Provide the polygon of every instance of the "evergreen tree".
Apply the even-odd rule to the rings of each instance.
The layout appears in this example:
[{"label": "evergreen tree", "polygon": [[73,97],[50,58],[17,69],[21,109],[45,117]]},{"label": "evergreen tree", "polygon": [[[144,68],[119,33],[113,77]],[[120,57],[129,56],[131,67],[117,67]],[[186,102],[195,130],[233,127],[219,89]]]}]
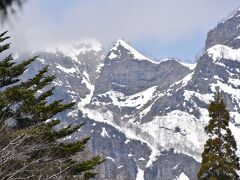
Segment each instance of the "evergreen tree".
[{"label": "evergreen tree", "polygon": [[[98,156],[87,159],[87,157],[83,157],[77,160],[76,155],[84,150],[89,138],[84,138],[78,141],[65,143],[64,138],[70,135],[79,129],[81,125],[75,127],[69,126],[57,131],[53,131],[53,127],[60,123],[59,119],[51,120],[58,113],[73,107],[75,103],[69,103],[63,104],[61,99],[50,103],[47,100],[53,93],[54,88],[48,88],[48,90],[43,90],[54,80],[55,76],[47,76],[48,67],[46,66],[33,77],[22,83],[18,76],[23,74],[29,64],[31,64],[37,57],[19,63],[15,63],[11,55],[10,55],[0,61],[0,179],[71,179],[75,178],[80,179],[88,179],[96,176],[94,169],[103,162],[102,158]],[[3,44],[6,39],[6,31],[0,35],[0,50],[0,54],[10,48],[10,44]],[[37,94],[41,91],[43,93]]]},{"label": "evergreen tree", "polygon": [[217,180],[237,180],[239,177],[236,171],[239,170],[239,159],[236,154],[237,149],[237,145],[235,140],[229,128],[229,117],[230,119],[229,113],[226,109],[226,105],[225,104],[222,96],[218,92],[215,96],[214,101],[211,102],[208,108],[210,119],[209,124],[205,127],[205,131],[209,137],[204,147],[204,150],[202,154],[202,161],[200,169],[198,173],[198,179],[203,179],[210,180],[208,179]]}]

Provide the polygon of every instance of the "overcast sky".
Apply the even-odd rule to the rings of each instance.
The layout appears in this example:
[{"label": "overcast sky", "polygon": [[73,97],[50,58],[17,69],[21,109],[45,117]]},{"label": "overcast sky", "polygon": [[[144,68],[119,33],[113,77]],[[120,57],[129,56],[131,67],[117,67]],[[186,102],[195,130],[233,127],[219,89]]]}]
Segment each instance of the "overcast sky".
[{"label": "overcast sky", "polygon": [[10,27],[10,32],[12,39],[14,48],[26,48],[38,46],[46,46],[50,44],[74,42],[94,38],[103,43],[106,50],[111,47],[112,43],[118,39],[122,38],[128,41],[141,52],[148,56],[157,58],[174,57],[178,57],[189,62],[193,62],[196,54],[200,52],[203,47],[207,32],[225,17],[240,6],[240,0],[28,0],[23,9],[18,15]]}]

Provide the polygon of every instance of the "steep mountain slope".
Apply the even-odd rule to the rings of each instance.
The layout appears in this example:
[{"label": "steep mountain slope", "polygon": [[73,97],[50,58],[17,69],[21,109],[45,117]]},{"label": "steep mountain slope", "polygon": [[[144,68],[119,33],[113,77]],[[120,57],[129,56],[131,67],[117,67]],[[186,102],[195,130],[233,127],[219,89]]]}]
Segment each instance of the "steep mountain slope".
[{"label": "steep mountain slope", "polygon": [[235,11],[234,11],[230,17],[226,18],[226,20],[222,22],[219,23],[213,30],[209,31],[205,44],[205,50],[209,49],[209,48],[219,44],[226,45],[227,45],[236,49],[239,48],[239,35],[240,31],[239,27],[240,21],[240,9],[239,9]]},{"label": "steep mountain slope", "polygon": [[[92,43],[82,44],[71,46],[61,46],[55,49],[49,48],[45,50],[33,52],[32,56],[37,55],[41,57],[30,67],[31,72],[27,72],[25,76],[28,77],[35,73],[44,66],[49,65],[49,74],[53,74],[56,75],[56,80],[53,82],[56,87],[55,98],[62,98],[67,101],[72,101],[79,102],[83,99],[86,99],[94,88],[93,85],[98,74],[97,70],[99,65],[103,60],[104,56],[104,52],[101,48],[101,44],[97,42]],[[20,54],[20,57],[29,56],[29,51],[24,53]]]},{"label": "steep mountain slope", "polygon": [[101,73],[99,77],[96,82],[96,86],[94,94],[95,95],[104,93],[110,90],[112,90],[124,93],[126,95],[131,95],[144,90],[153,86],[158,86],[159,89],[163,89],[167,87],[177,80],[179,80],[190,72],[189,68],[174,60],[169,59],[158,63],[147,58],[142,55],[125,42],[122,40],[118,40],[117,42],[109,52],[107,56],[104,61],[104,65],[101,70]]},{"label": "steep mountain slope", "polygon": [[[85,111],[90,118],[97,119],[94,113],[98,112],[102,119],[101,121],[111,124],[125,133],[126,137],[136,139],[147,143],[152,152],[145,166],[145,173],[149,172],[148,168],[154,169],[153,161],[159,162],[157,158],[164,150],[173,148],[175,153],[182,153],[200,160],[203,145],[206,139],[204,131],[204,127],[208,120],[207,106],[212,99],[215,91],[220,90],[223,94],[231,116],[231,121],[230,126],[237,140],[240,150],[239,127],[239,84],[240,69],[239,49],[238,31],[239,23],[239,11],[236,14],[209,32],[206,42],[206,50],[198,60],[196,66],[192,71],[174,60],[170,60],[158,63],[152,61],[145,57],[121,40],[111,49],[106,58],[99,77],[96,81],[94,95],[90,106],[87,106],[94,111]],[[150,178],[163,179],[169,176],[159,176],[161,170],[160,168],[155,171],[156,176]],[[146,179],[151,177],[145,174]]]},{"label": "steep mountain slope", "polygon": [[123,40],[119,40],[106,55],[99,43],[82,44],[70,47],[63,46],[57,50],[51,49],[37,53],[41,58],[31,67],[32,71],[25,74],[24,78],[29,77],[44,65],[50,65],[50,74],[55,74],[57,78],[55,82],[56,89],[54,99],[63,98],[67,101],[74,101],[78,103],[76,109],[69,111],[66,116],[61,115],[64,119],[62,126],[71,123],[77,123],[86,122],[85,126],[78,133],[69,138],[73,139],[85,136],[92,136],[89,146],[90,152],[101,154],[108,160],[100,167],[101,173],[99,179],[133,180],[138,179],[154,180],[161,179],[178,179],[183,178],[196,179],[201,154],[206,137],[204,127],[208,121],[207,107],[217,89],[220,90],[224,96],[231,118],[230,126],[238,143],[238,152],[240,156],[240,115],[239,111],[240,101],[240,30],[240,11],[237,12],[208,33],[205,47],[205,51],[195,64],[191,65],[182,63],[174,59],[166,59],[156,62],[144,56]]}]

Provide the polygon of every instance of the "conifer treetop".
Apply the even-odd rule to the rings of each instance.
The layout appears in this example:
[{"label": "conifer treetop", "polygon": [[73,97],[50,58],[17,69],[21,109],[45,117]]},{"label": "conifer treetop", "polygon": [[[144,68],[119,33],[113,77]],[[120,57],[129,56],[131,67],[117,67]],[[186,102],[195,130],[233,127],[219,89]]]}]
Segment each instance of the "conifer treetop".
[{"label": "conifer treetop", "polygon": [[233,136],[229,127],[229,123],[230,117],[225,105],[223,96],[218,92],[215,95],[214,99],[209,105],[208,110],[210,119],[209,124],[205,127],[205,131],[209,138],[206,142],[202,156],[202,161],[200,169],[198,173],[198,179],[214,179],[223,180],[228,179],[237,180],[239,177],[236,170],[239,170],[239,159],[236,154],[237,149],[237,145],[234,136]]}]

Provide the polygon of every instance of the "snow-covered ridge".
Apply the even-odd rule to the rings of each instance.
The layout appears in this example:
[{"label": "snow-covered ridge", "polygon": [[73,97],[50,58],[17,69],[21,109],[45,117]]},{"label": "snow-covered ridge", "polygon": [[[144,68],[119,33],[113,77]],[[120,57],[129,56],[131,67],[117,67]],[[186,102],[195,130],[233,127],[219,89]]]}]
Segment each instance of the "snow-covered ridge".
[{"label": "snow-covered ridge", "polygon": [[119,39],[113,46],[110,51],[110,55],[109,53],[108,57],[111,61],[119,56],[115,53],[118,51],[119,47],[123,47],[124,49],[128,50],[130,54],[132,54],[134,59],[141,60],[145,60],[155,64],[159,64],[165,61],[173,60],[187,67],[191,70],[193,70],[196,66],[196,64],[185,63],[178,61],[174,59],[167,58],[160,61],[155,61],[148,58],[139,52],[130,45],[123,40],[121,39]]},{"label": "snow-covered ridge", "polygon": [[[114,126],[126,135],[127,138],[137,139],[143,142],[147,142],[152,151],[152,153],[146,167],[150,167],[162,150],[167,149],[174,148],[176,153],[182,153],[190,156],[196,159],[197,161],[201,159],[201,153],[206,139],[206,135],[204,131],[204,128],[209,119],[207,109],[199,107],[200,116],[198,118],[191,114],[193,107],[198,108],[198,106],[194,99],[198,99],[208,105],[213,99],[213,94],[210,93],[202,94],[200,92],[186,89],[183,94],[184,100],[184,107],[189,108],[187,113],[180,110],[175,110],[170,112],[166,115],[160,116],[155,116],[151,121],[141,124],[134,121],[134,116],[127,116],[129,121],[123,124],[115,123]],[[110,98],[111,100],[109,104],[96,101],[96,106],[98,102],[104,107],[107,105],[111,105],[118,106],[121,110],[121,107],[132,107],[142,110],[143,106],[147,111],[150,111],[152,104],[147,104],[150,108],[146,108],[144,106],[148,101],[136,95],[126,97],[124,94],[114,91],[109,91],[103,94],[97,96],[104,98]],[[207,50],[207,54],[215,61],[226,59],[240,61],[240,49],[235,49],[222,45],[215,45]],[[209,84],[211,91],[215,92],[216,86],[220,86],[222,91],[233,95],[232,97],[239,105],[240,101],[238,96],[239,92],[231,86],[220,81],[216,83]],[[179,89],[184,88],[192,79],[195,70],[179,81],[174,83],[170,88],[176,91]],[[97,112],[103,116],[103,122],[111,124],[114,123],[114,113],[109,111],[103,115],[103,113],[100,108]],[[149,98],[155,97],[155,88],[149,90],[149,92],[142,92],[143,96],[149,95]],[[86,116],[94,118],[94,120],[99,121],[95,116],[96,111],[87,111],[85,109]],[[237,87],[240,82],[236,78],[230,77],[229,79],[229,83],[233,84]],[[234,124],[230,124],[235,136],[238,129]],[[139,113],[140,118],[146,114],[143,109],[142,113]],[[158,62],[159,64],[166,61],[175,59],[168,59]],[[117,47],[111,51],[111,52],[118,51]],[[188,66],[187,64],[176,61],[183,65]],[[187,102],[191,104],[191,108],[187,106]],[[192,70],[195,68],[195,64],[191,66]],[[217,75],[215,75],[213,79],[216,79]],[[140,99],[142,103],[138,103]],[[173,88],[177,85],[176,89]],[[154,100],[153,98],[148,100]],[[238,138],[236,142],[239,142]]]},{"label": "snow-covered ridge", "polygon": [[224,45],[219,44],[217,45],[216,45],[212,47],[207,50],[207,54],[214,60],[212,61],[215,61],[223,59],[231,60],[240,61],[240,49],[233,49],[229,47]]},{"label": "snow-covered ridge", "polygon": [[119,39],[110,51],[112,53],[109,55],[109,59],[113,59],[114,57],[114,51],[117,51],[119,46],[123,47],[124,48],[130,52],[134,57],[135,59],[144,60],[151,60],[149,59],[140,53],[131,46],[124,41],[125,40]]},{"label": "snow-covered ridge", "polygon": [[173,58],[166,58],[159,61],[159,63],[160,63],[168,61],[175,61],[190,69],[190,70],[194,70],[197,64],[198,63],[195,63],[191,64],[193,63],[188,63],[182,62]]},{"label": "snow-covered ridge", "polygon": [[43,48],[41,47],[35,47],[30,50],[32,53],[39,52],[44,52],[57,54],[55,53],[61,53],[66,56],[69,57],[71,57],[73,60],[78,61],[77,58],[78,55],[88,53],[86,52],[94,51],[98,52],[103,50],[102,44],[98,41],[94,39],[90,39],[81,41],[76,42],[60,43],[54,43],[47,46]]},{"label": "snow-covered ridge", "polygon": [[115,53],[118,51],[119,47],[123,47],[124,49],[128,50],[131,55],[133,55],[133,58],[139,60],[144,60],[148,61],[152,63],[159,64],[159,62],[157,62],[146,57],[139,52],[123,40],[121,39],[119,39],[114,45],[110,51],[110,53],[108,57],[111,61],[112,60],[118,57],[119,56]]}]

